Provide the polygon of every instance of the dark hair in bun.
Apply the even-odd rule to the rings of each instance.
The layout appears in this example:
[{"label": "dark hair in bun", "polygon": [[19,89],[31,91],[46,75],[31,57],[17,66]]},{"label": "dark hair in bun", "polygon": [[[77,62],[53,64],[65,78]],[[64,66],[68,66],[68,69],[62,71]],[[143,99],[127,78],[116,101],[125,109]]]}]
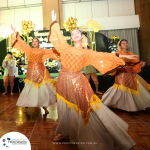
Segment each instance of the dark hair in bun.
[{"label": "dark hair in bun", "polygon": [[125,39],[122,39],[119,44],[120,47],[122,45],[120,44],[124,41],[128,42],[127,43],[129,42]]}]

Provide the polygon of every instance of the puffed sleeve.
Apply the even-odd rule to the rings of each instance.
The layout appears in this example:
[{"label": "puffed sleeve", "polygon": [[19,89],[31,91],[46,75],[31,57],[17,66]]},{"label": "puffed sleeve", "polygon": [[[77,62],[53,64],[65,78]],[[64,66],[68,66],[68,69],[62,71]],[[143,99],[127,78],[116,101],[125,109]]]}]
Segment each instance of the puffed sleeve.
[{"label": "puffed sleeve", "polygon": [[125,65],[125,64],[124,60],[123,60],[116,56],[116,54],[110,53],[97,52],[93,51],[88,51],[87,56],[86,56],[88,60],[88,65],[92,65],[93,66],[104,76],[108,75],[108,74],[113,72],[119,69],[123,66]]},{"label": "puffed sleeve", "polygon": [[48,38],[49,40],[53,45],[58,52],[61,53],[65,50],[66,50],[70,47],[71,47],[67,42],[65,39],[65,38],[60,30],[60,26],[56,21],[52,23],[50,27],[50,30]]},{"label": "puffed sleeve", "polygon": [[49,58],[59,61],[60,61],[60,54],[54,49],[43,49],[43,62],[47,61],[45,60]]},{"label": "puffed sleeve", "polygon": [[22,51],[26,53],[28,53],[32,48],[24,42],[25,41],[20,38],[22,37],[20,37],[18,32],[17,31],[15,36],[14,32],[12,35],[11,33],[11,47],[15,48]]}]

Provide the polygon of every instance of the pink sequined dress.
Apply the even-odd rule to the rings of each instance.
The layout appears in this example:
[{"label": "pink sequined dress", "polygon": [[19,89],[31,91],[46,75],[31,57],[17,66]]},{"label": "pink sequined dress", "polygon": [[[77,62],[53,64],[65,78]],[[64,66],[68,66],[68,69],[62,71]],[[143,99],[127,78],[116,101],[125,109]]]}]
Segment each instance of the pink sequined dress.
[{"label": "pink sequined dress", "polygon": [[89,65],[93,65],[97,69],[103,74],[109,73],[109,71],[117,68],[121,65],[125,65],[124,61],[116,56],[115,54],[111,54],[92,51],[88,51],[83,49],[79,49],[68,45],[64,37],[60,31],[59,23],[55,22],[51,26],[49,39],[56,49],[60,54],[61,63],[63,66],[59,74],[56,91],[57,104],[58,114],[58,126],[56,131],[56,135],[59,134],[66,136],[68,136],[72,139],[76,139],[78,143],[78,148],[84,150],[127,150],[133,147],[135,143],[127,133],[128,125],[120,118],[105,106],[101,101],[94,93],[88,81],[85,77],[81,72],[81,69]]},{"label": "pink sequined dress", "polygon": [[23,90],[20,95],[16,105],[18,106],[25,107],[47,107],[52,104],[55,103],[56,103],[56,83],[49,73],[47,69],[44,65],[44,61],[45,62],[47,58],[51,58],[57,60],[59,60],[59,55],[57,51],[53,49],[38,49],[32,48],[23,41],[17,33],[16,37],[13,33],[11,36],[11,41],[12,47],[13,47],[26,53],[28,61],[28,65],[26,77],[25,82],[25,86]]}]

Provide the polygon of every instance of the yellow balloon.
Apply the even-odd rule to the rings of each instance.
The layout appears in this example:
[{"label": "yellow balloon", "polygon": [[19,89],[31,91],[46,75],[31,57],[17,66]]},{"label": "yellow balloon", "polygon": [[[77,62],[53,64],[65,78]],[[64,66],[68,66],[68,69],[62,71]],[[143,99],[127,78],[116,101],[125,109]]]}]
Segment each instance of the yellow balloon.
[{"label": "yellow balloon", "polygon": [[71,17],[69,17],[68,20],[69,23]]},{"label": "yellow balloon", "polygon": [[74,28],[77,26],[74,24],[71,26]]},{"label": "yellow balloon", "polygon": [[28,24],[30,25],[28,25],[29,29],[32,28],[32,25]]},{"label": "yellow balloon", "polygon": [[69,22],[69,27],[71,24],[71,22]]},{"label": "yellow balloon", "polygon": [[34,28],[30,28],[31,32],[33,29]]},{"label": "yellow balloon", "polygon": [[70,29],[72,26],[72,24],[70,24]]},{"label": "yellow balloon", "polygon": [[29,23],[26,21],[23,23],[26,25]]},{"label": "yellow balloon", "polygon": [[69,20],[72,20],[73,18],[74,17],[69,17],[68,21]]},{"label": "yellow balloon", "polygon": [[23,29],[25,29],[26,31],[27,27],[26,24],[25,26],[24,24]]},{"label": "yellow balloon", "polygon": [[29,25],[28,23],[27,28],[30,28],[30,24]]},{"label": "yellow balloon", "polygon": [[66,24],[69,25],[70,25],[70,22],[68,20]]},{"label": "yellow balloon", "polygon": [[75,23],[78,22],[76,18],[74,18],[74,21]]},{"label": "yellow balloon", "polygon": [[73,18],[72,20],[71,18],[70,23],[72,23],[73,25],[74,21]]},{"label": "yellow balloon", "polygon": [[30,26],[32,23],[31,19],[29,22]]}]

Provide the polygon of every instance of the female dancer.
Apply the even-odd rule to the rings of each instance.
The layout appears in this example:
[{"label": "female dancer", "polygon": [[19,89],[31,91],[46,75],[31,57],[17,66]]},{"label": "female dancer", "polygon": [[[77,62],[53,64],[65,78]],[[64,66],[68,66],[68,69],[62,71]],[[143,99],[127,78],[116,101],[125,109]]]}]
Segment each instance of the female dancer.
[{"label": "female dancer", "polygon": [[44,65],[45,60],[48,58],[59,60],[59,54],[53,49],[39,49],[39,41],[37,38],[33,38],[32,43],[33,48],[32,48],[23,41],[18,34],[18,32],[15,32],[15,28],[11,25],[11,28],[14,34],[11,35],[11,41],[12,47],[13,47],[22,51],[26,53],[28,60],[28,67],[25,82],[25,86],[18,100],[16,105],[18,106],[25,107],[24,112],[26,112],[29,106],[30,107],[41,107],[45,110],[45,114],[49,113],[46,107],[54,103],[56,103],[56,83],[52,77],[50,75],[48,71]]},{"label": "female dancer", "polygon": [[13,56],[11,52],[8,52],[7,55],[3,61],[2,66],[5,68],[4,73],[4,82],[5,92],[3,93],[4,95],[8,93],[7,91],[8,85],[8,81],[9,81],[11,89],[11,95],[13,95],[13,91],[14,81],[14,69],[13,71],[15,64],[15,59],[14,61]]},{"label": "female dancer", "polygon": [[[148,107],[150,107],[150,94],[148,90],[146,88],[150,87],[149,86],[149,84],[138,75],[136,74],[139,73],[141,71],[141,67],[145,67],[145,62],[137,60],[139,59],[130,60],[124,59],[124,60],[126,63],[126,67],[119,70],[111,74],[114,75],[115,75],[115,82],[113,86],[108,89],[102,97],[102,101],[105,105],[110,106],[114,106],[120,109],[128,111],[135,111],[144,110]],[[127,40],[122,39],[118,44],[118,52],[116,52],[117,54],[130,55],[134,55],[133,53],[128,51],[127,48],[128,48],[128,44]]]},{"label": "female dancer", "polygon": [[[115,150],[119,149],[123,150],[127,150],[133,147],[135,143],[130,137],[127,133],[128,125],[121,119],[107,108],[94,93],[88,81],[85,77],[81,72],[82,68],[89,65],[92,65],[96,68],[103,74],[108,74],[112,70],[118,69],[121,65],[125,65],[124,61],[116,56],[115,54],[98,52],[93,51],[89,51],[82,49],[82,35],[80,31],[76,29],[71,32],[71,38],[74,43],[75,47],[68,45],[64,37],[60,31],[60,27],[56,21],[56,13],[54,16],[54,11],[52,11],[52,20],[54,21],[51,26],[50,32],[49,39],[56,49],[60,54],[61,63],[63,66],[59,74],[56,91],[58,115],[58,125],[54,141],[58,141],[69,137],[77,139],[79,149],[86,150]],[[133,56],[127,56],[119,55],[119,57],[133,58]]]}]

